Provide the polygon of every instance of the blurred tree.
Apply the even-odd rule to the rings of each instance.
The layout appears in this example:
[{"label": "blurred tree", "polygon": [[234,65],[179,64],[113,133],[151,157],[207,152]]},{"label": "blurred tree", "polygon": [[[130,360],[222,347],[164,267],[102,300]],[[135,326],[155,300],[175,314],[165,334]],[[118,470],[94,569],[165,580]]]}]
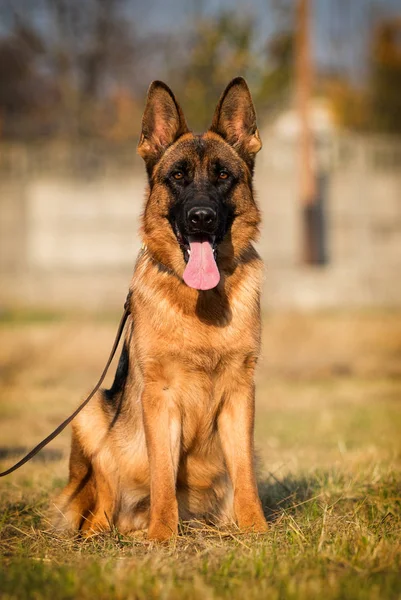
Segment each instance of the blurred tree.
[{"label": "blurred tree", "polygon": [[102,114],[101,107],[120,87],[127,87],[126,81],[133,81],[138,48],[137,39],[132,22],[125,19],[121,11],[125,4],[124,0],[88,0],[84,3],[80,0],[47,0],[55,21],[57,34],[54,43],[49,49],[55,75],[59,83],[62,101],[62,112],[64,116],[64,132],[80,135],[94,135],[99,124],[93,117],[95,112],[98,116]]},{"label": "blurred tree", "polygon": [[[9,34],[0,41],[0,121],[4,135],[9,137],[42,135],[69,138],[80,136],[109,136],[108,132],[114,127],[113,118],[121,124],[121,113],[127,121],[127,102],[131,108],[131,113],[138,118],[138,110],[135,110],[137,77],[145,54],[149,51],[149,45],[143,42],[136,33],[133,20],[125,17],[126,0],[43,0],[36,10],[30,0],[17,0],[7,12],[5,5],[0,4],[0,9],[9,19]],[[133,134],[133,127],[120,128],[120,137],[125,130],[127,140],[137,136],[138,123]],[[132,9],[138,4],[139,0],[128,0]],[[121,103],[118,99],[120,90],[124,99]],[[143,83],[138,89],[143,90]]]},{"label": "blurred tree", "polygon": [[[251,84],[257,108],[268,111],[276,104],[282,106],[282,98],[288,88],[293,55],[290,19],[291,0],[268,0],[269,7],[277,18],[273,34],[268,44],[260,44],[261,38],[256,20],[230,10],[202,18],[202,5],[197,3],[180,35],[173,31],[159,31],[154,35],[149,31],[138,32],[133,16],[139,13],[141,2],[135,0],[40,0],[40,9],[28,0],[9,0],[8,21],[14,20],[14,29],[0,45],[0,105],[6,129],[11,136],[18,123],[12,116],[17,109],[24,118],[18,120],[21,131],[65,138],[100,136],[115,139],[133,139],[138,134],[143,97],[151,78],[160,77],[170,83],[185,106],[190,125],[199,130],[208,126],[211,118],[210,111],[228,81],[239,74],[245,76]],[[44,91],[38,103],[33,88]],[[21,14],[26,24],[23,34],[21,28]],[[35,27],[39,27],[41,35],[37,35]]]},{"label": "blurred tree", "polygon": [[197,12],[193,30],[183,42],[184,49],[179,57],[179,68],[176,67],[178,53],[171,55],[169,62],[169,79],[183,101],[190,126],[197,130],[202,130],[210,124],[210,109],[216,102],[224,87],[232,77],[243,75],[251,85],[254,99],[258,112],[263,114],[279,106],[282,110],[284,100],[290,102],[290,86],[293,73],[294,46],[293,42],[294,36],[293,9],[290,0],[270,0],[272,15],[276,15],[275,29],[265,44],[258,48],[256,41],[260,39],[257,20],[232,11],[223,11],[212,17],[202,19]]},{"label": "blurred tree", "polygon": [[374,130],[391,134],[401,134],[401,18],[395,20],[383,21],[376,28],[373,38],[371,57],[371,123]]},{"label": "blurred tree", "polygon": [[276,33],[269,41],[267,45],[266,52],[268,62],[268,66],[262,76],[260,86],[256,96],[256,101],[263,113],[268,111],[273,114],[282,110],[285,105],[291,103],[293,77],[294,73],[294,32],[290,30],[283,30]]},{"label": "blurred tree", "polygon": [[0,134],[4,136],[21,134],[21,120],[26,114],[37,111],[46,95],[46,87],[44,79],[40,74],[36,66],[36,58],[44,53],[44,45],[38,33],[30,26],[22,20],[18,18],[13,32],[0,42]]},{"label": "blurred tree", "polygon": [[326,75],[321,81],[319,89],[322,95],[330,99],[335,120],[339,127],[359,132],[366,132],[369,127],[371,113],[368,98],[368,93],[366,88],[353,86],[347,79],[338,76]]},{"label": "blurred tree", "polygon": [[332,100],[334,111],[339,125],[348,129],[363,132],[373,132],[397,135],[401,134],[401,19],[396,20],[378,22],[373,34],[370,49],[370,75],[367,81],[358,87],[344,77],[326,75],[322,88],[323,92]]},{"label": "blurred tree", "polygon": [[263,113],[268,113],[272,117],[292,103],[293,97],[292,87],[294,78],[295,58],[295,4],[293,0],[268,0],[269,9],[272,16],[274,26],[272,35],[267,39],[264,50],[265,67],[263,71],[260,85],[255,100]]},{"label": "blurred tree", "polygon": [[97,104],[96,108],[87,119],[88,126],[90,125],[90,130],[95,132],[103,138],[114,142],[137,141],[140,131],[142,111],[142,107],[133,96],[131,91],[121,87],[114,92],[103,104]]},{"label": "blurred tree", "polygon": [[224,87],[230,79],[238,75],[242,75],[252,80],[257,75],[258,67],[256,63],[252,45],[254,34],[254,24],[252,20],[238,16],[229,12],[223,12],[214,18],[205,18],[198,20],[194,27],[194,32],[186,39],[187,47],[183,68],[177,69],[171,60],[170,78],[178,96],[182,98],[190,127],[196,130],[203,130],[210,124],[211,116],[210,112],[211,108],[216,102]]}]

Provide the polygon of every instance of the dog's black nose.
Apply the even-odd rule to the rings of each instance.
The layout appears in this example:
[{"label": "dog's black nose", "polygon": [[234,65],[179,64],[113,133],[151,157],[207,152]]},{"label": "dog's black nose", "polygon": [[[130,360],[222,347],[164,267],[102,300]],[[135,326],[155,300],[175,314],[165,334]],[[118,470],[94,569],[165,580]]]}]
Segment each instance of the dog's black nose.
[{"label": "dog's black nose", "polygon": [[187,216],[189,229],[193,232],[208,233],[214,233],[217,225],[217,214],[215,210],[211,207],[198,207],[196,206],[191,208],[188,212]]}]

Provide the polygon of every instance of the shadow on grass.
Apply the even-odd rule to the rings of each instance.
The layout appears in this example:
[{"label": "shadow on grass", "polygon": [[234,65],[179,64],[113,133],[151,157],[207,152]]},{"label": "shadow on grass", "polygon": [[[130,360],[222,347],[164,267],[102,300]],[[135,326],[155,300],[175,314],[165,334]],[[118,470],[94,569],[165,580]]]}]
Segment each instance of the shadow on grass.
[{"label": "shadow on grass", "polygon": [[258,486],[264,512],[266,519],[271,522],[276,520],[287,510],[294,509],[314,500],[318,500],[322,490],[322,474],[298,477],[289,475],[280,480],[270,473],[268,477],[260,481]]}]

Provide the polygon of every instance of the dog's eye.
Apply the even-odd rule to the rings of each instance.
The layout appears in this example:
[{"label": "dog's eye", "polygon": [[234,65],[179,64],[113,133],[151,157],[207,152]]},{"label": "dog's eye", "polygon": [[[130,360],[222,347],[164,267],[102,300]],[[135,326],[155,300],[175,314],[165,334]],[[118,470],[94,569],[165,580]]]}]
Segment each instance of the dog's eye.
[{"label": "dog's eye", "polygon": [[184,177],[184,175],[182,171],[175,171],[172,175],[174,179],[178,181],[183,179]]},{"label": "dog's eye", "polygon": [[227,171],[222,169],[222,170],[219,171],[218,175],[218,179],[220,180],[224,180],[228,179],[229,175]]}]

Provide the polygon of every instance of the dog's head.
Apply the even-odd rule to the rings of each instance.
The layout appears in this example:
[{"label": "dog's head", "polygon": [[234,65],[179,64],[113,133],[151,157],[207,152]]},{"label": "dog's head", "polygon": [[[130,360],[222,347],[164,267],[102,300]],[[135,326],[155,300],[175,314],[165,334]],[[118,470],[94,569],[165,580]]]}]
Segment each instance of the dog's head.
[{"label": "dog's head", "polygon": [[252,179],[255,155],[261,147],[251,95],[244,79],[236,78],[227,86],[217,106],[210,129],[204,135],[195,135],[189,131],[183,113],[172,92],[164,83],[156,81],[151,84],[144,113],[138,151],[145,161],[149,180],[149,195],[143,218],[143,238],[149,251],[156,261],[183,279],[188,286],[200,290],[206,290],[218,286],[221,270],[232,270],[257,235],[260,216],[252,192]]}]

